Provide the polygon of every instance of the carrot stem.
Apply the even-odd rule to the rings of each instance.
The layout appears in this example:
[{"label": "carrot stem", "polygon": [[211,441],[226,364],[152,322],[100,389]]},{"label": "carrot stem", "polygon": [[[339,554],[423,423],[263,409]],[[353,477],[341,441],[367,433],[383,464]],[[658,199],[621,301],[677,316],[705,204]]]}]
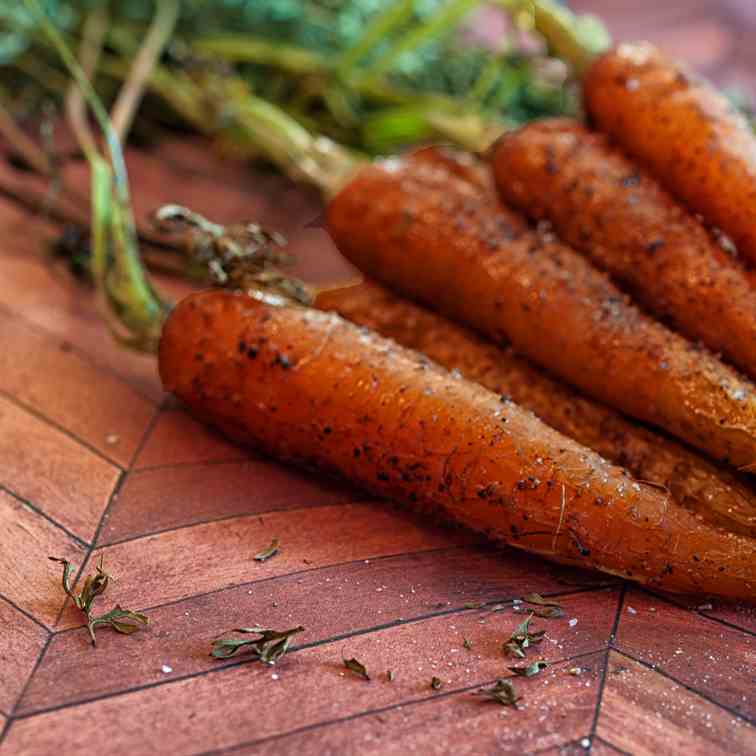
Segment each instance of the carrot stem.
[{"label": "carrot stem", "polygon": [[523,21],[540,33],[554,55],[570,65],[577,75],[581,75],[585,69],[596,56],[606,50],[611,44],[611,38],[605,26],[595,15],[577,15],[555,0],[500,0],[501,5],[509,11],[516,20]]}]

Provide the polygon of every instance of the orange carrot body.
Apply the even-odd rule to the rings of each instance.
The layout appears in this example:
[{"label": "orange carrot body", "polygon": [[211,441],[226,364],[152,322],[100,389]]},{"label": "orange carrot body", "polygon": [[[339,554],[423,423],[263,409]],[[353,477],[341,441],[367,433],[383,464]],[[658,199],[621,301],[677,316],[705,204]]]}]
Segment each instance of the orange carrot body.
[{"label": "orange carrot body", "polygon": [[355,286],[328,290],[317,296],[314,307],[336,312],[348,320],[372,330],[426,356],[449,370],[458,370],[464,378],[479,383],[495,393],[508,395],[517,404],[535,414],[548,425],[629,471],[636,479],[645,480],[667,488],[674,499],[705,521],[743,535],[756,537],[756,497],[749,487],[734,474],[675,442],[625,419],[618,413],[579,394],[512,352],[511,348],[501,348],[434,313],[400,298],[374,282],[366,281]]},{"label": "orange carrot body", "polygon": [[655,424],[720,459],[742,466],[756,462],[756,392],[753,385],[711,355],[642,314],[605,276],[571,248],[531,231],[521,216],[500,206],[495,198],[435,166],[429,167],[406,160],[395,160],[363,169],[330,203],[327,224],[340,250],[363,272],[459,321],[472,326],[498,342],[511,343],[516,350],[596,398],[642,420]]},{"label": "orange carrot body", "polygon": [[586,108],[600,129],[613,136],[627,152],[649,169],[662,184],[710,223],[719,227],[731,237],[744,257],[756,263],[756,140],[748,123],[729,101],[711,85],[674,63],[649,44],[623,44],[599,57],[586,72],[583,85]]},{"label": "orange carrot body", "polygon": [[756,294],[743,267],[720,247],[698,220],[680,205],[645,171],[640,170],[601,134],[591,132],[577,122],[567,119],[551,119],[532,123],[499,139],[492,157],[498,188],[505,200],[534,219],[551,221],[560,238],[588,256],[596,265],[624,284],[633,297],[693,340],[699,340],[750,375],[756,378]]},{"label": "orange carrot body", "polygon": [[160,372],[165,387],[234,438],[247,441],[280,458],[299,461],[346,476],[375,493],[405,501],[426,512],[447,515],[494,538],[534,552],[572,560],[669,590],[711,592],[734,598],[753,598],[756,587],[756,542],[703,524],[657,489],[636,482],[592,452],[544,425],[534,416],[480,386],[449,374],[423,357],[330,314],[293,305],[264,303],[246,295],[217,291],[191,295],[176,307],[165,326],[160,347]]}]

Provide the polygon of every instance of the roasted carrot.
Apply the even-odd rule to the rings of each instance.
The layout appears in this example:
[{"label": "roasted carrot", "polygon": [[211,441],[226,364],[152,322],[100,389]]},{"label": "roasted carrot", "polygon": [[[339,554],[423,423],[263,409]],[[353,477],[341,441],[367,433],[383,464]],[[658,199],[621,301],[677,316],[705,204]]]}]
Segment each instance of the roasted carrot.
[{"label": "roasted carrot", "polygon": [[641,313],[605,276],[571,248],[531,231],[521,216],[499,205],[493,197],[433,165],[432,169],[408,160],[397,160],[364,168],[331,201],[327,213],[328,227],[340,250],[363,272],[500,342],[510,342],[516,350],[596,398],[638,418],[653,423],[718,458],[745,467],[756,462],[756,391],[753,385],[710,354]]},{"label": "roasted carrot", "polygon": [[550,220],[560,238],[588,256],[600,268],[625,285],[633,297],[684,334],[721,354],[752,377],[756,377],[756,294],[743,267],[727,253],[696,218],[674,200],[645,170],[639,169],[602,134],[592,132],[571,119],[550,119],[534,122],[502,137],[493,150],[492,160],[498,188],[505,200],[535,220]]},{"label": "roasted carrot", "polygon": [[478,385],[452,375],[421,356],[329,313],[287,304],[280,298],[261,301],[246,294],[215,291],[192,295],[175,307],[164,328],[158,357],[163,384],[198,413],[236,439],[249,442],[275,456],[337,473],[380,495],[402,500],[429,514],[444,514],[504,542],[544,555],[567,559],[669,590],[718,594],[733,598],[753,598],[756,587],[756,541],[703,524],[692,513],[674,503],[666,493],[633,480],[595,454],[543,424],[535,416]]},{"label": "roasted carrot", "polygon": [[475,155],[447,145],[429,145],[415,150],[404,157],[415,165],[419,163],[428,166],[435,166],[473,185],[492,196],[496,193],[496,187],[493,175],[488,164]]},{"label": "roasted carrot", "polygon": [[586,108],[598,127],[614,137],[626,151],[650,170],[660,182],[693,210],[729,235],[745,258],[756,263],[756,140],[748,123],[730,102],[710,84],[665,56],[650,44],[623,44],[597,58],[585,73],[583,87]]},{"label": "roasted carrot", "polygon": [[482,339],[473,332],[434,313],[398,297],[371,280],[357,285],[324,291],[315,297],[314,306],[320,309],[336,312],[348,320],[372,330],[426,356],[446,369],[459,371],[464,378],[479,383],[495,393],[506,395],[523,408],[531,411],[547,424],[615,464],[625,468],[636,478],[666,487],[675,501],[698,514],[702,520],[742,535],[756,537],[756,495],[734,474],[675,442],[625,419],[618,413],[581,395],[515,354],[511,348],[501,348]]}]

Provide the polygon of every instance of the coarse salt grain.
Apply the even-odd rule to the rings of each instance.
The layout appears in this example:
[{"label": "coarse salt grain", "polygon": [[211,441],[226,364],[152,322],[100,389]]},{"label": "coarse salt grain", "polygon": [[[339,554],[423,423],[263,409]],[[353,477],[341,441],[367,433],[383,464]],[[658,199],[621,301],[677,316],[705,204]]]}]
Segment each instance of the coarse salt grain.
[{"label": "coarse salt grain", "polygon": [[573,618],[569,620],[568,625],[571,627],[573,627],[577,625],[578,624],[578,620],[577,618]]},{"label": "coarse salt grain", "polygon": [[161,666],[161,672],[165,674],[170,674],[173,670],[174,669],[170,666],[165,664]]}]

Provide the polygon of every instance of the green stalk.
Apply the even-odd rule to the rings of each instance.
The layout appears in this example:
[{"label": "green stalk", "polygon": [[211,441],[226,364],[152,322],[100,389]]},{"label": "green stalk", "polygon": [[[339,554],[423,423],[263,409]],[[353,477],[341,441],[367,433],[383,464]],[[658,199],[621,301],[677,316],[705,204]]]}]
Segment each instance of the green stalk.
[{"label": "green stalk", "polygon": [[406,21],[411,17],[414,8],[415,0],[397,0],[392,5],[370,22],[358,40],[341,55],[335,66],[337,73],[344,78],[349,74],[351,68],[360,60],[379,42],[386,37],[394,29]]},{"label": "green stalk", "polygon": [[412,29],[404,35],[387,51],[369,66],[367,74],[370,78],[377,78],[390,71],[398,59],[404,54],[431,40],[435,39],[452,30],[464,16],[480,3],[480,0],[452,0],[447,6],[437,13],[426,23]]},{"label": "green stalk", "polygon": [[16,123],[8,109],[0,102],[0,133],[7,141],[26,162],[29,166],[42,175],[51,176],[53,171],[50,159],[45,153]]},{"label": "green stalk", "polygon": [[298,47],[277,42],[272,42],[247,35],[218,35],[191,41],[191,51],[198,56],[206,58],[218,58],[240,62],[260,62],[286,71],[295,75],[311,75],[331,72],[333,66],[320,54]]},{"label": "green stalk", "polygon": [[151,287],[140,260],[129,192],[127,173],[119,139],[103,106],[86,75],[58,31],[43,12],[37,0],[24,0],[25,4],[39,19],[44,31],[78,85],[104,136],[108,150],[109,162],[95,150],[87,154],[92,174],[92,195],[93,267],[97,288],[106,305],[112,332],[123,343],[144,351],[155,351],[167,307]]},{"label": "green stalk", "polygon": [[581,75],[596,56],[608,49],[611,44],[611,38],[605,26],[596,16],[588,14],[578,16],[562,5],[554,0],[499,0],[500,4],[513,14],[523,14],[531,18],[533,26],[545,39],[552,54],[571,66],[577,75]]},{"label": "green stalk", "polygon": [[125,139],[143,94],[145,84],[161,53],[173,32],[179,13],[179,0],[161,0],[158,4],[156,13],[145,39],[134,60],[130,74],[113,107],[111,118],[114,131],[122,143]]},{"label": "green stalk", "polygon": [[[253,63],[277,68],[293,77],[312,74],[336,78],[337,74],[335,66],[319,54],[298,48],[274,45],[248,36],[224,36],[200,39],[200,41],[191,43],[191,50],[198,54],[203,53],[211,57],[216,56],[230,63]],[[381,77],[367,77],[353,75],[344,80],[346,87],[355,93],[381,104],[396,105],[416,105],[421,102],[431,106],[453,109],[459,107],[459,101],[443,94],[414,92],[393,84]],[[310,68],[300,71],[299,60],[300,54],[310,60]]]}]

